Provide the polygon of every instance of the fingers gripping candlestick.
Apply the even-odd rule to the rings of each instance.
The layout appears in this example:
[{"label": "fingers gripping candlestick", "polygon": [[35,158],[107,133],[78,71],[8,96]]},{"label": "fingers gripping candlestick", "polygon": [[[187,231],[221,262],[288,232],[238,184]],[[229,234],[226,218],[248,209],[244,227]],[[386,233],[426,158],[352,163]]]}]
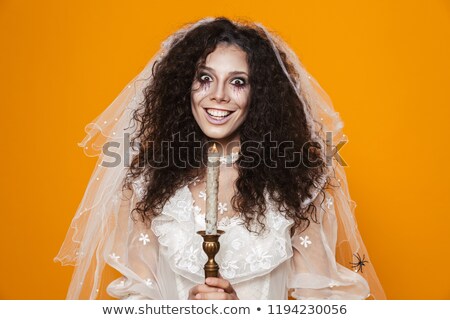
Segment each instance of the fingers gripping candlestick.
[{"label": "fingers gripping candlestick", "polygon": [[203,249],[208,256],[208,260],[204,267],[205,273],[205,278],[210,277],[218,277],[219,266],[214,259],[220,248],[219,238],[223,231],[217,229],[218,194],[220,166],[220,156],[215,143],[208,153],[207,176],[206,201],[206,211],[205,220],[206,230],[197,232],[203,237]]}]

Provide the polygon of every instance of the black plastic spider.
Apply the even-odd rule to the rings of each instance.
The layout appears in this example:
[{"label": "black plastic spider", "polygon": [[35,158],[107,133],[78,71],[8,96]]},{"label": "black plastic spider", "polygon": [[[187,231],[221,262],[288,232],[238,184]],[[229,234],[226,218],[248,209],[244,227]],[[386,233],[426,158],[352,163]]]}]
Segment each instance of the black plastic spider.
[{"label": "black plastic spider", "polygon": [[357,262],[350,262],[353,268],[356,268],[355,272],[359,272],[363,273],[363,270],[362,270],[365,265],[365,263],[369,263],[369,261],[365,260],[365,255],[364,253],[362,259],[358,253],[355,254],[352,255],[355,256],[357,260]]}]

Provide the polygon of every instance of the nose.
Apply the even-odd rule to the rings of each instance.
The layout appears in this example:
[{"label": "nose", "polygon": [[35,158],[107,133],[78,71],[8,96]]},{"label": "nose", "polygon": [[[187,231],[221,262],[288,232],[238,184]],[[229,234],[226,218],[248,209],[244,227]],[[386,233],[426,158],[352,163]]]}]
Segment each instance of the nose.
[{"label": "nose", "polygon": [[226,83],[218,83],[214,86],[213,91],[211,94],[211,100],[213,100],[217,102],[218,103],[225,102],[229,102],[229,97],[226,86]]}]

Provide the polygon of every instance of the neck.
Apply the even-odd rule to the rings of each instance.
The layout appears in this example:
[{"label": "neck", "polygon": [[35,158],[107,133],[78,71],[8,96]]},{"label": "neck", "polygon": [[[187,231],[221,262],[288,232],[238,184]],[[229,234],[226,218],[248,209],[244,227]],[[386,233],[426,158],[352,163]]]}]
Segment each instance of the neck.
[{"label": "neck", "polygon": [[240,148],[240,135],[236,136],[231,139],[228,138],[224,139],[215,139],[217,149],[218,149],[220,155],[222,156],[226,156],[230,155],[234,152],[239,152]]}]

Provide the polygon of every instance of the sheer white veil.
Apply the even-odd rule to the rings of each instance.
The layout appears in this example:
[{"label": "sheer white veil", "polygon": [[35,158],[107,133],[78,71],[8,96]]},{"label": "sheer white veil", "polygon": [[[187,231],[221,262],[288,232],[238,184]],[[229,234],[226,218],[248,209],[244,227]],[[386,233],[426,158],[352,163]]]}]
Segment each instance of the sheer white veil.
[{"label": "sheer white veil", "polygon": [[[75,268],[66,299],[95,299],[98,295],[102,272],[105,266],[104,251],[106,240],[114,227],[114,216],[118,211],[120,206],[122,183],[127,173],[129,161],[135,152],[129,144],[130,138],[136,131],[137,125],[133,118],[133,112],[144,99],[143,90],[153,80],[152,69],[156,61],[168,51],[190,31],[199,26],[215,20],[215,18],[209,17],[185,26],[167,38],[162,44],[160,49],[150,60],[141,72],[127,84],[114,101],[97,117],[85,127],[87,135],[79,144],[83,149],[86,155],[99,158],[81,202],[76,212],[61,248],[55,259],[65,265],[73,265]],[[288,79],[305,107],[305,114],[314,139],[323,146],[323,150],[327,149],[326,143],[336,146],[343,138],[343,122],[335,110],[328,96],[315,79],[307,72],[294,53],[284,41],[273,32],[268,30],[260,23],[250,25],[267,37],[271,43],[275,54]],[[335,202],[342,204],[338,234],[337,259],[348,266],[349,261],[353,261],[353,255],[357,253],[368,259],[368,255],[357,229],[354,213],[356,205],[349,195],[344,168],[338,163],[334,161],[328,173],[340,185],[340,189],[334,196],[340,198]],[[368,264],[363,274],[370,286],[373,297],[384,298],[384,293],[376,275],[372,264]],[[289,73],[280,56],[280,52],[284,52],[288,60],[294,66],[296,74]],[[114,158],[104,152],[106,145],[122,158],[119,163],[115,163]],[[238,25],[242,22],[232,21]]]}]

